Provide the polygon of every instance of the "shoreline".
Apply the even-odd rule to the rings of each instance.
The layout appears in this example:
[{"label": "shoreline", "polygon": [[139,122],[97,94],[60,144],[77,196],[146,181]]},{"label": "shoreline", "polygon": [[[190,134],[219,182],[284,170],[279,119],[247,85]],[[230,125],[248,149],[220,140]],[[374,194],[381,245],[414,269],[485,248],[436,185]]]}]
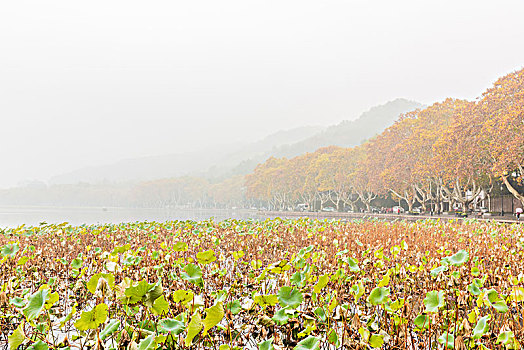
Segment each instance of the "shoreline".
[{"label": "shoreline", "polygon": [[307,218],[323,220],[328,219],[342,220],[377,219],[388,221],[404,220],[409,221],[435,220],[460,222],[466,219],[490,222],[497,222],[510,224],[518,222],[514,216],[508,215],[503,217],[495,215],[483,218],[472,216],[466,218],[456,217],[452,215],[424,215],[361,213],[327,212],[268,211],[239,208],[234,209],[218,208],[214,209],[208,208],[148,208],[126,207],[102,207],[34,206],[10,205],[12,206],[0,206],[0,227],[37,226],[43,222],[57,224],[67,222],[72,225],[111,224],[152,221],[160,222],[169,221],[184,221],[188,220],[197,221],[207,220],[212,218],[217,221],[221,221],[229,219],[250,220],[262,220],[274,218],[292,219],[297,218]]},{"label": "shoreline", "polygon": [[276,217],[290,218],[305,217],[321,219],[354,219],[381,218],[389,221],[402,220],[414,221],[431,219],[436,220],[438,219],[448,221],[456,220],[458,221],[470,219],[471,221],[473,219],[481,221],[493,221],[505,223],[522,223],[524,220],[518,221],[513,216],[505,215],[504,217],[495,215],[487,217],[480,217],[472,216],[464,218],[445,214],[437,215],[428,215],[390,214],[368,213],[354,213],[332,212],[307,212],[285,211],[266,211],[264,212],[259,212],[260,214],[271,218]]}]

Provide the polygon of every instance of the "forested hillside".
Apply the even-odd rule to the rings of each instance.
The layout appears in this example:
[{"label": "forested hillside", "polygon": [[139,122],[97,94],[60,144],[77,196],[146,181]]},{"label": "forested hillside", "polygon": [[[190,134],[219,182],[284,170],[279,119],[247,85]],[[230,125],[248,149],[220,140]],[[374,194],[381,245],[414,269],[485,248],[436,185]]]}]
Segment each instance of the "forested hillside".
[{"label": "forested hillside", "polygon": [[55,177],[51,180],[51,184],[74,184],[80,182],[85,182],[93,184],[108,181],[113,182],[153,180],[163,178],[186,176],[197,176],[206,178],[212,181],[238,175],[245,175],[253,171],[256,165],[271,157],[291,157],[307,152],[311,152],[321,147],[332,145],[347,147],[358,145],[368,138],[381,132],[398,118],[400,114],[419,108],[421,104],[403,99],[397,99],[372,108],[353,121],[347,120],[327,128],[316,126],[307,126],[286,130],[282,130],[268,136],[261,140],[243,144],[236,143],[209,147],[197,151],[177,153],[148,157],[127,159],[111,164],[88,167]]},{"label": "forested hillside", "polygon": [[244,176],[253,172],[257,165],[272,157],[299,154],[332,144],[340,146],[353,146],[378,133],[390,125],[403,113],[422,106],[418,103],[402,99],[398,99],[372,108],[353,121],[347,120],[327,128],[316,126],[308,126],[280,131],[252,143],[223,145],[192,152],[130,159],[107,165],[89,167],[55,177],[48,186],[44,183],[34,183],[26,186],[0,191],[0,205],[119,206],[150,206],[154,207],[173,206],[208,207],[250,206],[253,201],[245,197]]},{"label": "forested hillside", "polygon": [[247,197],[255,198],[274,208],[285,209],[298,203],[327,202],[353,207],[364,206],[369,210],[372,202],[378,196],[389,196],[401,202],[410,210],[418,203],[423,210],[430,209],[440,211],[457,206],[465,210],[477,205],[494,193],[509,192],[524,205],[524,69],[502,77],[476,101],[468,101],[449,98],[423,109],[419,109],[405,114],[382,133],[364,144],[353,148],[327,147],[289,159],[285,158],[272,158],[257,167],[253,173],[247,176]]},{"label": "forested hillside", "polygon": [[[293,157],[269,157],[247,175],[205,177],[201,176],[173,177],[142,182],[113,185],[109,182],[96,185],[87,184],[42,186],[13,189],[0,192],[0,204],[91,205],[123,205],[157,207],[203,207],[261,206],[282,209],[293,207],[298,203],[334,203],[338,206],[361,207],[369,209],[376,197],[389,197],[401,202],[411,210],[416,204],[425,209],[441,210],[456,205],[467,209],[495,193],[503,191],[510,193],[524,204],[524,69],[502,77],[476,101],[461,100],[449,98],[425,108],[421,108],[404,113],[390,126],[364,143],[353,147],[339,146],[370,134],[369,129],[365,135],[365,125],[377,129],[380,121],[385,122],[395,111],[417,105],[405,100],[397,100],[371,110],[356,121],[343,123],[311,137],[311,143],[332,140],[332,145]],[[246,164],[244,171],[248,173],[250,164]],[[269,139],[261,149],[272,143]]]},{"label": "forested hillside", "polygon": [[270,156],[279,157],[293,157],[308,152],[312,152],[322,147],[332,146],[351,147],[361,144],[368,139],[380,133],[396,121],[401,114],[423,107],[423,105],[417,102],[404,99],[397,99],[378,106],[372,107],[369,111],[365,112],[358,118],[354,120],[345,120],[338,124],[330,127],[325,130],[305,139],[293,144],[283,145],[271,152]]}]

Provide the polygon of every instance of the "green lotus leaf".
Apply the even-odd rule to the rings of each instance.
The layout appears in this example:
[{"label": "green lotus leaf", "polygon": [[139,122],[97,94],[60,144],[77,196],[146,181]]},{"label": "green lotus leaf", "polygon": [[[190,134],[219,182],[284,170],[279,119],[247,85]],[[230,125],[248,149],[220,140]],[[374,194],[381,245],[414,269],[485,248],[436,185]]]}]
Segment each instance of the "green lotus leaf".
[{"label": "green lotus leaf", "polygon": [[384,343],[383,335],[372,334],[369,339],[369,345],[373,348],[380,348]]},{"label": "green lotus leaf", "polygon": [[100,333],[100,338],[103,340],[110,336],[116,332],[120,326],[120,321],[115,319],[113,319],[108,322],[108,323]]},{"label": "green lotus leaf", "polygon": [[274,338],[273,337],[265,341],[261,342],[257,344],[258,346],[258,350],[274,350],[273,343]]},{"label": "green lotus leaf", "polygon": [[286,308],[282,308],[277,311],[272,318],[272,319],[275,323],[279,325],[283,325],[287,323],[289,319],[290,315],[286,312]]},{"label": "green lotus leaf", "polygon": [[299,342],[293,349],[296,350],[319,350],[320,348],[320,340],[317,338],[312,336],[308,336],[308,337]]},{"label": "green lotus leaf", "polygon": [[365,290],[364,286],[361,281],[357,284],[351,286],[350,291],[354,296],[355,300],[356,301],[361,298],[363,294],[364,296]]},{"label": "green lotus leaf", "polygon": [[138,350],[154,350],[156,347],[155,339],[155,335],[153,334],[150,335],[142,340],[138,345]]},{"label": "green lotus leaf", "polygon": [[136,265],[142,260],[142,257],[141,256],[129,255],[124,259],[122,260],[122,264],[127,266],[131,266]]},{"label": "green lotus leaf", "polygon": [[449,256],[442,258],[441,261],[441,265],[451,265],[450,258]]},{"label": "green lotus leaf", "polygon": [[333,344],[336,348],[339,348],[341,344],[341,341],[337,333],[334,329],[332,329],[328,332],[327,337],[327,339],[329,343]]},{"label": "green lotus leaf", "polygon": [[414,324],[417,328],[421,329],[425,329],[429,328],[429,318],[427,315],[421,314],[414,319]]},{"label": "green lotus leaf", "polygon": [[219,290],[215,292],[211,292],[211,294],[215,299],[215,303],[219,302],[223,302],[227,299],[228,295],[228,291],[226,290]]},{"label": "green lotus leaf", "polygon": [[327,318],[327,316],[325,310],[321,307],[317,307],[314,312],[314,313],[323,323]]},{"label": "green lotus leaf", "polygon": [[[70,263],[71,268],[76,269],[80,269],[82,267],[83,263],[83,259],[79,258],[76,258],[72,260],[71,265]],[[95,286],[96,288],[96,285]]]},{"label": "green lotus leaf", "polygon": [[302,293],[298,290],[294,288],[287,286],[283,286],[278,293],[278,300],[280,304],[284,307],[288,307],[293,309],[299,306],[303,302],[303,297]]},{"label": "green lotus leaf", "polygon": [[448,270],[448,266],[446,265],[442,265],[438,267],[431,270],[430,272],[431,276],[436,277],[441,273],[442,273]]},{"label": "green lotus leaf", "polygon": [[24,266],[27,262],[29,259],[29,257],[27,256],[23,256],[18,260],[16,265],[19,266]]},{"label": "green lotus leaf", "polygon": [[359,262],[355,259],[350,257],[347,260],[348,266],[350,270],[350,271],[355,272],[359,272],[360,270],[358,263]]},{"label": "green lotus leaf", "polygon": [[15,297],[10,299],[10,303],[14,306],[18,308],[23,308],[26,304],[26,300],[22,298],[18,297]]},{"label": "green lotus leaf", "polygon": [[438,339],[438,342],[446,347],[450,349],[454,349],[455,347],[455,339],[453,334],[444,332]]},{"label": "green lotus leaf", "polygon": [[49,349],[48,344],[44,342],[41,340],[39,340],[27,348],[27,350],[47,350]]},{"label": "green lotus leaf", "polygon": [[492,305],[499,313],[505,313],[508,311],[508,307],[505,301],[502,300],[494,303],[492,303]]},{"label": "green lotus leaf", "polygon": [[0,254],[4,257],[6,257],[13,258],[19,250],[19,246],[18,243],[13,243],[11,244],[7,244],[3,246],[0,250]]},{"label": "green lotus leaf", "polygon": [[159,327],[160,331],[168,332],[178,335],[185,331],[185,323],[182,321],[174,319],[164,319],[159,322]]},{"label": "green lotus leaf", "polygon": [[111,289],[114,289],[115,285],[115,278],[113,274],[100,273],[96,273],[98,274],[93,275],[87,283],[87,289],[93,294],[95,294],[97,290],[97,287],[101,288],[103,287],[99,287],[100,278],[101,279],[103,279]]},{"label": "green lotus leaf", "polygon": [[235,315],[241,312],[242,309],[241,304],[239,300],[235,300],[231,302],[230,301],[227,305],[226,303],[226,309],[229,310],[230,310],[231,314]]},{"label": "green lotus leaf", "polygon": [[151,284],[150,285],[147,281],[143,280],[134,285],[132,285],[126,288],[124,292],[125,297],[127,297],[126,303],[131,304],[132,304],[136,303],[140,301],[145,297],[149,290],[150,290],[155,286]]},{"label": "green lotus leaf", "polygon": [[277,295],[255,295],[253,299],[255,300],[253,301],[263,307],[268,305],[273,306],[277,304],[278,303],[278,299]]},{"label": "green lotus leaf", "polygon": [[388,270],[388,273],[385,275],[383,277],[380,282],[379,281],[378,287],[386,287],[390,282],[390,274]]},{"label": "green lotus leaf", "polygon": [[290,280],[291,283],[300,288],[303,287],[306,280],[306,277],[304,273],[299,271],[296,271],[292,276]]},{"label": "green lotus leaf", "polygon": [[202,280],[202,272],[201,268],[197,265],[193,264],[190,263],[185,266],[183,271],[181,274],[181,278],[184,280],[188,281],[197,285],[201,285],[203,283]]},{"label": "green lotus leaf", "polygon": [[294,259],[293,263],[296,269],[302,269],[306,265],[306,261],[303,256],[298,256]]},{"label": "green lotus leaf", "polygon": [[187,243],[180,241],[176,243],[175,243],[173,247],[173,250],[177,252],[187,251],[188,250],[188,246]]},{"label": "green lotus leaf", "polygon": [[48,298],[45,304],[45,308],[49,310],[59,299],[59,295],[58,292],[55,292],[48,295]]},{"label": "green lotus leaf", "polygon": [[460,250],[449,258],[449,262],[454,266],[460,266],[469,260],[469,253],[465,250]]},{"label": "green lotus leaf", "polygon": [[240,251],[236,251],[232,252],[232,254],[235,260],[237,260],[243,257],[245,254],[243,250],[238,250]]},{"label": "green lotus leaf", "polygon": [[281,261],[271,264],[268,268],[271,272],[277,274],[287,271],[291,269],[291,266],[287,260],[281,260]]},{"label": "green lotus leaf", "polygon": [[440,308],[444,306],[445,304],[444,295],[444,291],[431,291],[426,294],[426,298],[424,300],[424,304],[426,308],[426,312],[438,312]]},{"label": "green lotus leaf", "polygon": [[123,253],[127,251],[131,248],[131,245],[129,244],[127,244],[125,245],[113,248],[113,253]]},{"label": "green lotus leaf", "polygon": [[330,275],[326,274],[319,277],[317,283],[314,287],[313,289],[315,293],[319,293],[324,287],[326,287],[329,281],[329,276]]},{"label": "green lotus leaf", "polygon": [[155,300],[151,308],[156,315],[161,315],[166,314],[169,310],[169,304],[163,295],[160,296],[160,297]]},{"label": "green lotus leaf", "polygon": [[494,289],[491,289],[487,291],[487,296],[490,303],[492,307],[496,309],[499,313],[504,313],[508,311],[508,307],[504,299],[500,298],[498,294]]},{"label": "green lotus leaf", "polygon": [[26,337],[23,330],[24,326],[24,322],[22,321],[12,334],[8,336],[8,340],[9,350],[15,350],[25,341]]},{"label": "green lotus leaf", "polygon": [[472,295],[477,296],[481,294],[481,291],[479,287],[474,283],[470,283],[467,288],[467,289]]},{"label": "green lotus leaf", "polygon": [[155,283],[157,284],[152,285],[152,287],[147,291],[143,301],[145,305],[149,307],[153,307],[154,302],[163,294],[163,289],[160,282]]},{"label": "green lotus leaf", "polygon": [[388,311],[392,312],[396,312],[398,310],[402,307],[403,307],[405,303],[405,299],[401,298],[400,299],[396,299],[396,300],[390,303],[386,303],[386,309],[390,308],[389,309]]},{"label": "green lotus leaf", "polygon": [[100,325],[106,321],[108,314],[108,306],[104,303],[102,303],[93,308],[91,311],[86,312],[86,311],[82,312],[81,316],[74,324],[77,329],[84,331],[90,329],[97,329]]},{"label": "green lotus leaf", "polygon": [[187,334],[185,340],[184,340],[186,347],[189,347],[192,343],[193,340],[200,331],[202,330],[203,326],[200,314],[198,312],[193,315],[189,324],[187,328]]},{"label": "green lotus leaf", "polygon": [[220,302],[215,305],[209,308],[205,309],[206,313],[206,316],[203,322],[204,327],[203,336],[206,336],[209,330],[218,324],[223,318],[225,313],[224,312],[223,304]]},{"label": "green lotus leaf", "polygon": [[182,290],[178,290],[174,292],[172,296],[175,302],[184,304],[194,299],[194,294],[192,291]]},{"label": "green lotus leaf", "polygon": [[312,324],[308,324],[305,329],[304,329],[299,333],[297,335],[298,338],[302,338],[306,336],[310,335],[311,332],[317,329],[316,325]]},{"label": "green lotus leaf", "polygon": [[28,298],[28,303],[22,311],[26,317],[28,321],[36,319],[44,308],[46,300],[48,299],[48,294],[49,290],[45,288],[39,290],[33,294]]},{"label": "green lotus leaf", "polygon": [[193,299],[183,305],[192,313],[194,313],[196,310],[205,305],[205,303],[201,295],[195,295]]},{"label": "green lotus leaf", "polygon": [[390,289],[385,287],[375,287],[371,292],[368,298],[368,301],[373,305],[381,305],[387,302],[389,298],[390,293]]},{"label": "green lotus leaf", "polygon": [[207,250],[209,251],[199,252],[197,254],[197,261],[201,264],[205,265],[210,263],[216,261],[216,259],[215,254],[213,250]]},{"label": "green lotus leaf", "polygon": [[500,344],[501,343],[505,345],[507,349],[518,349],[520,348],[518,343],[513,332],[511,331],[502,331],[497,338],[496,344]]},{"label": "green lotus leaf", "polygon": [[491,315],[487,315],[479,319],[473,331],[472,339],[479,339],[488,332],[489,328],[489,323],[487,322],[491,319]]},{"label": "green lotus leaf", "polygon": [[367,343],[369,340],[371,334],[369,330],[365,327],[360,327],[358,331],[361,336],[363,341]]}]

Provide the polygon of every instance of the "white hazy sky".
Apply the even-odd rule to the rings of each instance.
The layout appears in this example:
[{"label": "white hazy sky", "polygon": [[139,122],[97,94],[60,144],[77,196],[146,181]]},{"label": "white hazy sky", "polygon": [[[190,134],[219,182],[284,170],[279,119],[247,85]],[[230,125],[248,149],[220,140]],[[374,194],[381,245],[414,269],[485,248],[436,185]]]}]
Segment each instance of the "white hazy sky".
[{"label": "white hazy sky", "polygon": [[182,152],[205,145],[257,139],[278,130],[307,125],[327,125],[354,118],[370,107],[401,96],[428,104],[446,97],[475,98],[498,77],[524,66],[524,0],[434,0],[358,0],[354,1],[306,0],[138,1],[126,0],[56,1],[2,1],[0,11],[0,187],[11,186],[28,179],[42,179],[87,165],[102,164],[130,157]]}]

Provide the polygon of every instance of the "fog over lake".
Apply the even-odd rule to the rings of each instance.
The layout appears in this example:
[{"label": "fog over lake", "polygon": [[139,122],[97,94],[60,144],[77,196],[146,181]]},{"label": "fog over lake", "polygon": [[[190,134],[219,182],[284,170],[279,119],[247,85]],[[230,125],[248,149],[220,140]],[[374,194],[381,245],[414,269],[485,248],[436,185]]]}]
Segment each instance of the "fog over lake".
[{"label": "fog over lake", "polygon": [[448,97],[474,99],[498,77],[521,67],[524,55],[522,15],[524,2],[520,0],[482,1],[422,1],[410,0],[388,1],[249,1],[239,0],[217,1],[91,1],[87,3],[60,0],[40,1],[3,1],[0,13],[0,80],[2,136],[0,142],[0,188],[13,187],[33,180],[48,181],[55,176],[89,166],[98,166],[130,158],[186,153],[220,144],[245,143],[260,139],[277,131],[306,126],[327,126],[354,119],[369,108],[400,97],[428,105]]},{"label": "fog over lake", "polygon": [[[62,0],[4,1],[0,17],[0,226],[66,221],[74,224],[123,221],[221,218],[251,215],[231,208],[290,208],[316,201],[344,212],[342,193],[353,202],[357,196],[353,181],[348,192],[329,183],[337,169],[326,170],[343,154],[324,156],[324,147],[357,148],[373,140],[407,114],[450,99],[477,101],[499,78],[523,68],[524,55],[522,15],[524,11],[523,0],[482,1],[352,0],[315,1],[305,0],[262,1],[236,0],[165,1],[95,0],[86,3]],[[393,207],[397,198],[387,198],[375,207]],[[273,186],[274,174],[293,174],[278,182],[279,186]],[[373,193],[382,195],[392,189],[389,183]],[[364,157],[337,167],[349,174],[348,167]],[[398,170],[388,172],[378,171],[371,174],[400,174]],[[287,167],[284,158],[301,167]],[[255,169],[265,164],[266,168],[255,176]],[[306,174],[308,181],[294,177]],[[187,211],[168,208],[194,208]]]}]

